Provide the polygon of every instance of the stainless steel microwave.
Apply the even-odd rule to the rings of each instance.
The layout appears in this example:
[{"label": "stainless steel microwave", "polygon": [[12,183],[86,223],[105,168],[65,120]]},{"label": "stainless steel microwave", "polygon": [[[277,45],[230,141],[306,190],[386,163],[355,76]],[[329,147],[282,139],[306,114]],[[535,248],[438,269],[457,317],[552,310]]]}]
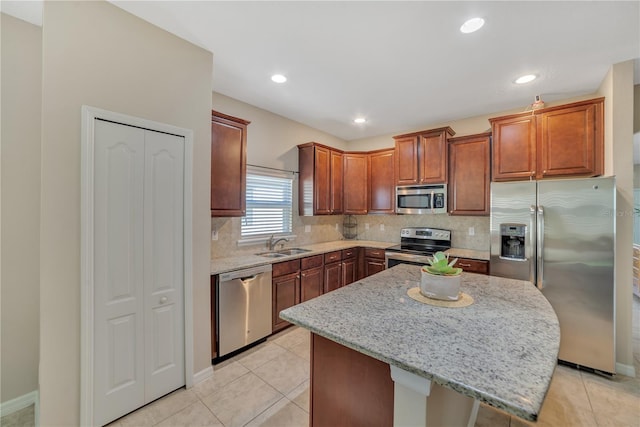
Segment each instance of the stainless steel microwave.
[{"label": "stainless steel microwave", "polygon": [[436,184],[434,185],[396,186],[396,213],[401,214],[442,214],[447,213],[447,195],[446,184]]}]

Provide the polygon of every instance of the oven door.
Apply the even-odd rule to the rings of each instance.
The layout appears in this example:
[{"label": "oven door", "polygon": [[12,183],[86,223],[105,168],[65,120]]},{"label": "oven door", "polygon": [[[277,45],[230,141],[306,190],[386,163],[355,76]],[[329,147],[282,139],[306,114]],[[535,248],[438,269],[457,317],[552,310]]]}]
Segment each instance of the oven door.
[{"label": "oven door", "polygon": [[399,264],[404,264],[419,265],[421,266],[430,264],[428,262],[429,257],[425,255],[421,255],[398,252],[385,251],[385,262],[386,268],[389,268]]}]

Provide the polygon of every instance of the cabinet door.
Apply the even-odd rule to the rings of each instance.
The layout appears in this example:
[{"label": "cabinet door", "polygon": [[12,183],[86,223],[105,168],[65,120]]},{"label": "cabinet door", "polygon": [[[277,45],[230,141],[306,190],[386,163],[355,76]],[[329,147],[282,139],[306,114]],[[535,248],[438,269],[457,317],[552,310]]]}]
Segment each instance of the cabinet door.
[{"label": "cabinet door", "polygon": [[547,178],[572,175],[585,176],[601,175],[603,171],[603,125],[603,101],[580,103],[571,104],[562,108],[546,110],[537,116],[538,150],[538,178]]},{"label": "cabinet door", "polygon": [[371,258],[367,257],[365,260],[365,277],[369,276],[382,271],[385,270],[385,264],[384,260],[381,260],[377,258]]},{"label": "cabinet door", "polygon": [[483,260],[478,260],[462,258],[458,258],[458,260],[455,266],[463,269],[463,271],[467,272],[483,274],[489,274],[489,261]]},{"label": "cabinet door", "polygon": [[395,175],[397,185],[409,185],[418,183],[418,148],[417,137],[412,136],[410,137],[399,138],[395,140]]},{"label": "cabinet door", "polygon": [[368,156],[363,153],[344,153],[343,159],[344,163],[344,181],[343,188],[344,214],[366,214],[368,211],[368,176],[367,172],[368,168],[367,161]]},{"label": "cabinet door", "polygon": [[299,302],[299,272],[288,274],[288,275],[272,278],[273,299],[272,301],[273,305],[272,322],[274,332],[291,324],[279,318],[279,312],[285,309],[293,306]]},{"label": "cabinet door", "polygon": [[313,210],[315,215],[330,214],[332,209],[331,191],[332,187],[331,165],[332,159],[330,150],[324,147],[316,146],[315,151],[314,178],[314,208]]},{"label": "cabinet door", "polygon": [[354,257],[346,260],[342,261],[342,286],[345,286],[356,281],[357,277],[357,258]]},{"label": "cabinet door", "polygon": [[490,133],[449,139],[449,170],[448,201],[450,215],[489,215],[490,173]]},{"label": "cabinet door", "polygon": [[300,288],[300,302],[304,302],[322,294],[324,289],[323,274],[323,266],[301,271]]},{"label": "cabinet door", "polygon": [[331,291],[337,289],[342,286],[342,265],[341,261],[328,264],[325,264],[324,269],[324,292],[326,293]]},{"label": "cabinet door", "polygon": [[329,195],[330,203],[330,209],[332,214],[339,214],[343,212],[343,153],[341,152],[330,150],[330,191]]},{"label": "cabinet door", "polygon": [[442,183],[447,181],[447,154],[446,135],[444,131],[439,133],[419,136],[418,154],[419,166],[419,182],[424,184],[431,183]]},{"label": "cabinet door", "polygon": [[491,120],[493,137],[492,172],[492,181],[524,180],[535,177],[536,165],[536,120],[533,114],[508,116]]},{"label": "cabinet door", "polygon": [[212,111],[211,136],[211,216],[244,216],[246,208],[245,194],[246,180],[246,138],[247,126],[250,122]]},{"label": "cabinet door", "polygon": [[394,149],[389,149],[372,152],[368,155],[369,208],[368,209],[369,213],[394,213],[395,209],[395,181],[394,170],[395,166],[394,159]]}]

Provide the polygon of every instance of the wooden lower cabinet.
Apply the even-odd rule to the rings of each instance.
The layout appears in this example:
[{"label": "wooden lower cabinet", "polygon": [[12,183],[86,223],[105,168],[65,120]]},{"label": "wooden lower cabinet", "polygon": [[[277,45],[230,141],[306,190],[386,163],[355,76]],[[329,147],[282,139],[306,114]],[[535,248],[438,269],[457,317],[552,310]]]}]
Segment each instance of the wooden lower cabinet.
[{"label": "wooden lower cabinet", "polygon": [[300,284],[299,274],[298,272],[272,279],[273,291],[273,311],[272,315],[273,323],[273,332],[283,329],[285,327],[290,325],[290,323],[280,318],[279,315],[280,311],[293,306],[299,302],[299,291],[298,291]]},{"label": "wooden lower cabinet", "polygon": [[342,286],[345,286],[354,282],[358,279],[358,260],[359,248],[351,248],[342,250]]},{"label": "wooden lower cabinet", "polygon": [[347,426],[356,427],[393,426],[394,386],[391,378],[389,365],[385,363],[312,333],[311,342],[310,427],[326,427]]},{"label": "wooden lower cabinet", "polygon": [[329,292],[335,290],[342,286],[342,261],[338,261],[324,265],[324,293]]},{"label": "wooden lower cabinet", "polygon": [[290,323],[281,319],[279,316],[280,311],[293,306],[300,302],[300,259],[288,261],[272,264],[272,332],[278,331],[290,325]]},{"label": "wooden lower cabinet", "polygon": [[369,248],[365,248],[364,263],[364,278],[379,272],[385,270],[385,253],[384,249]]},{"label": "wooden lower cabinet", "polygon": [[302,271],[300,281],[300,302],[304,302],[308,300],[323,294],[324,289],[324,267],[322,266]]},{"label": "wooden lower cabinet", "polygon": [[483,260],[479,260],[463,258],[459,258],[455,266],[463,269],[464,272],[476,273],[489,275],[489,261]]}]

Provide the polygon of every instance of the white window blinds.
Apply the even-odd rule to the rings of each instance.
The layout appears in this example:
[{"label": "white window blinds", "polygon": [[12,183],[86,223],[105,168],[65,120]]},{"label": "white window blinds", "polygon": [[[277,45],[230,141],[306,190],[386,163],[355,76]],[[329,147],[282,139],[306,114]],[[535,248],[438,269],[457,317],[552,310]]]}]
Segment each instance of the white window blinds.
[{"label": "white window blinds", "polygon": [[272,173],[253,170],[248,170],[246,184],[246,216],[241,219],[241,237],[257,237],[261,235],[267,235],[287,233],[292,233],[292,186],[293,178],[282,174]]}]

